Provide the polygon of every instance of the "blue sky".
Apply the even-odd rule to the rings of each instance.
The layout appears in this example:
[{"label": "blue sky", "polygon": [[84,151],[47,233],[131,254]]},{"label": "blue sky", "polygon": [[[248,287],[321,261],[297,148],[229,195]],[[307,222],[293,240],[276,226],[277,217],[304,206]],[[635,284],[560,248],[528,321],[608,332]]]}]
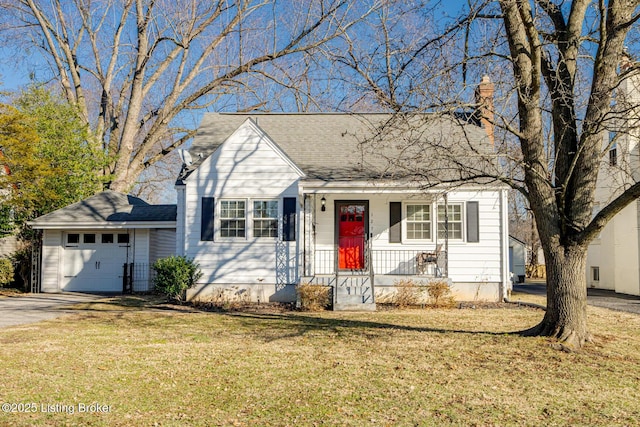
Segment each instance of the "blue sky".
[{"label": "blue sky", "polygon": [[[4,44],[0,44],[0,90],[14,91],[19,89],[30,82],[30,74],[34,73],[36,81],[40,81],[43,77],[36,70],[44,65],[46,67],[45,63],[39,57],[39,53],[33,52],[31,55],[23,50],[16,52],[14,48]],[[467,4],[467,0],[431,0],[430,5],[437,5],[444,17],[457,15]]]}]

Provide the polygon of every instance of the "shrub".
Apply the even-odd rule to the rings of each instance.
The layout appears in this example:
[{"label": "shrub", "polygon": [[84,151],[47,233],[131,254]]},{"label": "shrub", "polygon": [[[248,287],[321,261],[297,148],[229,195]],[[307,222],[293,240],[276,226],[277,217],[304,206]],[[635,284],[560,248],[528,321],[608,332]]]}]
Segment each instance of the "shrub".
[{"label": "shrub", "polygon": [[298,294],[298,298],[300,302],[300,309],[306,311],[319,311],[327,309],[330,305],[331,299],[330,287],[326,286],[304,283],[297,286],[296,289]]},{"label": "shrub", "polygon": [[396,290],[391,303],[399,308],[406,308],[418,305],[422,299],[422,295],[424,291],[422,283],[417,283],[412,280],[400,280],[393,282]]},{"label": "shrub", "polygon": [[0,287],[4,287],[12,282],[14,277],[14,270],[13,263],[8,259],[4,258],[0,258]]},{"label": "shrub", "polygon": [[449,285],[447,281],[443,280],[437,280],[429,282],[427,286],[427,292],[429,296],[430,302],[433,307],[452,308],[455,304],[455,299],[451,294],[451,290]]},{"label": "shrub", "polygon": [[157,260],[152,267],[156,274],[153,281],[156,291],[165,295],[170,299],[181,303],[184,299],[186,290],[194,286],[202,276],[199,265],[192,260],[182,256],[173,256],[166,258]]},{"label": "shrub", "polygon": [[30,291],[30,278],[31,270],[32,252],[31,245],[25,245],[11,255],[11,260],[15,268],[15,273],[14,277],[15,281],[13,287],[20,288],[26,291]]}]

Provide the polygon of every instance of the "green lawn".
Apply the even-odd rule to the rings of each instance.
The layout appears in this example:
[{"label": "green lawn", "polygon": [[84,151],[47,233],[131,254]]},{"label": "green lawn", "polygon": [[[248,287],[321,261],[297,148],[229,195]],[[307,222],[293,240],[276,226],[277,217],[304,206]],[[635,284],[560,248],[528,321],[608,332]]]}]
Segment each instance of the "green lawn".
[{"label": "green lawn", "polygon": [[[0,425],[236,425],[241,426],[292,425],[635,425],[640,418],[640,317],[589,307],[589,320],[598,341],[577,354],[554,350],[546,339],[523,338],[506,333],[534,325],[542,316],[540,309],[516,308],[385,311],[364,314],[263,312],[211,313],[156,308],[132,298],[80,306],[77,314],[46,322],[0,330],[0,403],[34,404],[35,413],[0,413]],[[96,403],[109,406],[107,413],[79,413],[79,407]]]}]

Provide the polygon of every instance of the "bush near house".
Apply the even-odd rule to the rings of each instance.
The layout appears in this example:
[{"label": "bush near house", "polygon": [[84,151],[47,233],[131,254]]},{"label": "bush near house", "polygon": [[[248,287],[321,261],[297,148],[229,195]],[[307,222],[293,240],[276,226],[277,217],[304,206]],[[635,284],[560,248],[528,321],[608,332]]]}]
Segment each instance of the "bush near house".
[{"label": "bush near house", "polygon": [[14,270],[13,263],[8,259],[4,258],[0,258],[0,287],[3,287],[9,284],[13,281],[14,274]]},{"label": "bush near house", "polygon": [[171,257],[160,259],[155,262],[152,267],[156,274],[153,280],[156,292],[166,295],[169,299],[182,303],[185,297],[186,290],[194,286],[197,281],[203,276],[198,264],[191,259],[184,256],[171,256]]},{"label": "bush near house", "polygon": [[394,281],[395,291],[389,296],[381,297],[379,302],[386,303],[401,309],[412,308],[420,306],[426,306],[436,308],[453,308],[457,303],[452,295],[449,283],[445,280],[432,280],[427,282],[408,279]]},{"label": "bush near house", "polygon": [[417,283],[409,279],[404,280],[398,280],[394,282],[394,284],[396,291],[391,301],[393,305],[399,308],[407,308],[417,306],[422,302],[423,298],[422,296],[424,291],[424,283],[422,282]]},{"label": "bush near house", "polygon": [[321,311],[330,307],[331,303],[331,287],[306,283],[302,283],[296,287],[300,304],[300,309],[304,311]]},{"label": "bush near house", "polygon": [[449,285],[446,280],[437,280],[435,281],[431,281],[427,286],[427,292],[429,296],[430,303],[433,307],[442,308],[453,308],[456,303],[454,298],[451,294],[451,290]]}]

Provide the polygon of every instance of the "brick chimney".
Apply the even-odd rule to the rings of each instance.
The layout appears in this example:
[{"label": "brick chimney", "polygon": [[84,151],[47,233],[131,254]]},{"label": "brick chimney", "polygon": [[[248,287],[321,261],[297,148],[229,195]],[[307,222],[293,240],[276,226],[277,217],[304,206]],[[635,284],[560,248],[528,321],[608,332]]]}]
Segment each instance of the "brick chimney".
[{"label": "brick chimney", "polygon": [[494,106],[493,102],[494,90],[494,85],[491,81],[489,75],[484,75],[481,81],[475,91],[475,99],[477,106],[481,125],[485,130],[492,146],[494,144]]},{"label": "brick chimney", "polygon": [[631,57],[627,52],[623,52],[621,56],[621,59],[619,64],[620,68],[620,73],[625,72],[632,68],[634,66],[634,62]]}]

